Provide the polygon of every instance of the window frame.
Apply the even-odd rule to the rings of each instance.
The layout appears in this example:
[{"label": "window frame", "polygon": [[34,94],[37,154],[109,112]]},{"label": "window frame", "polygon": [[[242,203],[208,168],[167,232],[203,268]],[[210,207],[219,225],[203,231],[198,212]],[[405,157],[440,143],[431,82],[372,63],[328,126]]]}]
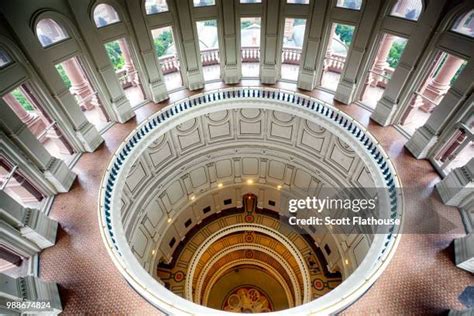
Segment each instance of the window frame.
[{"label": "window frame", "polygon": [[[57,22],[56,19],[50,16],[46,16],[41,18],[35,23],[34,33],[39,43],[43,49],[47,49],[60,44],[68,40],[72,39],[71,35],[69,33],[67,28],[62,25],[62,24]],[[48,19],[52,21],[57,24],[60,29],[65,33],[66,37],[62,39],[52,43],[48,45],[43,45],[39,37],[38,30],[38,26],[41,21],[48,20]]]},{"label": "window frame", "polygon": [[[91,17],[93,23],[96,28],[96,29],[100,30],[105,28],[123,23],[123,19],[121,15],[117,9],[111,4],[106,2],[99,2],[92,8]],[[118,17],[118,21],[117,21],[110,23],[107,24],[103,26],[98,26],[95,19],[95,12],[98,6],[100,6],[101,5],[107,5],[111,7],[114,10]]]}]

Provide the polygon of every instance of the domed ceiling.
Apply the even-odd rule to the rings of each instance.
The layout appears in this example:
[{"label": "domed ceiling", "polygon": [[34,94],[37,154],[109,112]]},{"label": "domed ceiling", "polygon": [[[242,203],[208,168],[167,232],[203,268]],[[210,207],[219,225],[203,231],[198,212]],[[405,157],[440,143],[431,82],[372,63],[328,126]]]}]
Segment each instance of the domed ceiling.
[{"label": "domed ceiling", "polygon": [[[375,269],[380,269],[380,260],[396,241],[394,236],[381,236],[355,229],[335,234],[332,227],[294,226],[288,224],[290,199],[320,196],[327,189],[355,188],[367,195],[366,188],[387,187],[392,190],[395,186],[393,169],[386,162],[382,151],[356,122],[320,103],[302,96],[271,90],[239,89],[215,92],[183,101],[149,119],[128,138],[115,156],[104,182],[102,222],[106,241],[116,264],[128,280],[140,293],[158,306],[188,310],[178,296],[215,310],[250,313],[284,311],[305,304],[319,302],[323,305],[332,301],[320,301],[334,291],[352,289],[345,285],[364,263]],[[388,210],[398,211],[396,196],[379,198]],[[189,310],[196,310],[194,303]]]}]

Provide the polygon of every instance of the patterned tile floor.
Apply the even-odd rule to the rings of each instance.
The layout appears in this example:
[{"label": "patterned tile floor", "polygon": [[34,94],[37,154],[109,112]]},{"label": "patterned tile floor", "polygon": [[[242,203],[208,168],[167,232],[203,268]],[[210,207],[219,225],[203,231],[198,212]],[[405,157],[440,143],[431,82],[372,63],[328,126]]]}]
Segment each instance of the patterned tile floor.
[{"label": "patterned tile floor", "polygon": [[[463,309],[457,298],[466,286],[474,284],[474,276],[454,267],[451,241],[464,234],[459,213],[456,209],[444,206],[433,189],[439,178],[427,161],[414,159],[403,146],[406,141],[392,126],[383,128],[368,120],[370,113],[355,105],[336,105],[369,127],[368,128],[379,140],[395,163],[405,188],[412,192],[406,199],[407,228],[418,226],[428,219],[439,218],[442,227],[454,226],[449,233],[433,235],[409,234],[403,236],[396,254],[385,272],[365,295],[342,314],[349,315],[405,315],[440,314],[449,309]],[[40,259],[40,277],[59,284],[65,315],[80,314],[117,314],[155,315],[160,313],[130,287],[112,264],[100,236],[97,217],[97,201],[100,182],[109,159],[122,140],[137,124],[162,107],[194,93],[184,90],[172,94],[169,101],[158,104],[149,103],[136,111],[136,117],[124,124],[116,124],[103,135],[105,142],[93,153],[85,153],[73,169],[79,175],[70,192],[57,195],[50,215],[61,225],[56,245],[42,252]],[[331,95],[320,91],[308,93],[327,102],[333,102]],[[206,85],[205,91],[223,87],[222,82]],[[274,87],[294,90],[294,84],[280,83]],[[258,81],[243,81],[242,86],[259,85]]]}]

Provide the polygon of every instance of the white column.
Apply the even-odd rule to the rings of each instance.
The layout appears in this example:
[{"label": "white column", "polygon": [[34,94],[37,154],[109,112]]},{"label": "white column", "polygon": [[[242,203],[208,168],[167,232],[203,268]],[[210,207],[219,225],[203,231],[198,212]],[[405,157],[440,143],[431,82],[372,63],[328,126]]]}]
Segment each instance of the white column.
[{"label": "white column", "polygon": [[[40,314],[57,315],[62,312],[62,306],[57,285],[54,283],[45,282],[37,277],[33,276],[20,277],[15,279],[0,272],[0,284],[2,285],[0,288],[0,311],[10,314],[14,313],[23,314]],[[44,309],[36,309],[32,308],[28,309],[7,309],[6,302],[43,302],[51,307]]]},{"label": "white column", "polygon": [[364,9],[362,12],[359,24],[356,26],[355,35],[345,62],[344,70],[341,75],[334,99],[345,104],[353,103],[356,88],[359,81],[359,74],[362,62],[370,44],[369,42],[373,27],[378,17],[379,8],[383,4],[379,1],[365,1]]},{"label": "white column", "polygon": [[0,191],[0,220],[4,221],[17,230],[22,237],[36,244],[39,248],[43,249],[54,245],[55,243],[58,224],[56,221],[50,219],[43,213],[36,209],[25,208],[3,191]]},{"label": "white column", "polygon": [[[182,54],[180,54],[180,65],[183,77],[184,85],[191,90],[196,90],[204,87],[204,80],[201,61],[199,45],[198,39],[193,18],[191,14],[192,10],[192,1],[186,0],[178,0],[174,1],[175,8],[172,11],[175,16],[179,26],[178,29],[176,42],[178,42],[182,45],[177,44],[176,48],[178,49],[182,46]],[[173,5],[173,3],[168,3],[169,5]]]},{"label": "white column", "polygon": [[472,232],[464,237],[458,238],[454,240],[455,260],[456,266],[464,270],[474,273],[474,234]]},{"label": "white column", "polygon": [[135,116],[130,103],[126,96],[124,91],[121,86],[106,51],[100,32],[105,30],[98,30],[95,24],[90,22],[90,13],[89,8],[79,1],[70,0],[68,3],[74,13],[76,20],[84,22],[77,25],[83,37],[82,40],[85,46],[87,46],[90,55],[87,55],[91,64],[92,71],[97,71],[97,76],[94,76],[99,90],[103,97],[101,100],[111,120],[123,123]]},{"label": "white column", "polygon": [[156,53],[151,41],[150,36],[151,36],[143,17],[143,9],[141,1],[127,1],[126,3],[130,17],[139,51],[143,59],[144,70],[148,78],[148,82],[142,82],[142,85],[146,86],[147,85],[152,94],[152,100],[156,103],[160,102],[169,98],[168,94],[159,63],[156,60]]},{"label": "white column", "polygon": [[239,44],[237,38],[237,32],[241,31],[237,27],[239,22],[235,20],[238,19],[236,9],[236,1],[221,1],[220,4],[219,16],[220,18],[219,22],[222,28],[223,37],[219,34],[219,43],[223,43],[222,56],[220,56],[220,63],[223,63],[223,79],[226,84],[234,84],[239,82],[241,78],[241,56]]},{"label": "white column", "polygon": [[281,12],[281,1],[263,1],[264,11],[262,22],[264,32],[263,36],[264,40],[261,46],[261,51],[260,55],[261,61],[260,81],[264,84],[275,84],[280,77],[281,61],[282,37],[283,35],[281,31],[280,25],[282,19]]},{"label": "white column", "polygon": [[[457,207],[469,213],[474,212],[474,157],[464,166],[453,170],[448,174],[449,175],[436,185],[436,189],[445,204]],[[454,243],[455,253],[455,258],[456,266],[469,272],[474,273],[474,235],[472,232],[464,237],[455,239]]]},{"label": "white column", "polygon": [[448,205],[455,206],[461,208],[465,207],[472,200],[474,200],[474,157],[464,166],[453,170],[440,182],[435,186],[444,203]]},{"label": "white column", "polygon": [[[324,70],[323,67],[324,53],[321,45],[324,29],[324,18],[326,10],[327,1],[312,1],[310,4],[310,10],[311,18],[308,18],[307,26],[308,30],[308,37],[305,42],[302,52],[297,84],[298,88],[311,91],[316,87],[317,79],[321,77]],[[333,27],[331,29],[331,34],[328,43],[328,47],[331,47]]]},{"label": "white column", "polygon": [[421,159],[427,157],[434,145],[438,142],[438,138],[445,129],[449,122],[455,117],[457,112],[464,108],[471,108],[474,101],[474,96],[472,93],[472,74],[474,71],[474,62],[468,62],[456,81],[446,94],[440,103],[435,107],[426,123],[421,127],[416,130],[405,146],[416,158]]},{"label": "white column", "polygon": [[23,122],[21,122],[13,111],[5,103],[1,98],[0,101],[0,129],[5,133],[3,137],[10,139],[4,141],[4,146],[11,144],[13,152],[22,153],[21,158],[25,157],[42,172],[42,177],[58,192],[67,192],[71,186],[76,176],[66,165],[63,161],[51,156],[44,147],[28,129]]},{"label": "white column", "polygon": [[[424,10],[416,24],[404,50],[399,63],[391,77],[389,83],[385,89],[382,97],[377,104],[371,119],[383,126],[391,124],[396,114],[399,109],[404,110],[399,104],[401,95],[412,89],[413,83],[408,82],[413,78],[413,73],[417,67],[421,64],[420,58],[426,50],[426,46],[429,41],[433,40],[432,33],[438,24],[438,20],[442,13],[446,2],[443,0],[427,2],[428,6]],[[407,100],[405,106],[409,106],[408,103],[412,100]],[[398,10],[404,10],[402,7]]]}]

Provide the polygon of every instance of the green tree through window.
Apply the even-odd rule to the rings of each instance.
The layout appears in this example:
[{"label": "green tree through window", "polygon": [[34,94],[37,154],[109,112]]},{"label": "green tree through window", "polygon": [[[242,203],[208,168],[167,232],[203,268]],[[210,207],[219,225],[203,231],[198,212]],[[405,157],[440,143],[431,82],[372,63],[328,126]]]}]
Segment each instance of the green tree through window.
[{"label": "green tree through window", "polygon": [[66,74],[64,69],[61,64],[59,64],[55,66],[61,78],[68,89],[70,89],[72,85],[70,80]]},{"label": "green tree through window", "polygon": [[14,90],[11,93],[14,97],[21,105],[26,111],[34,111],[34,109],[33,107],[28,101],[22,92],[18,88]]},{"label": "green tree through window", "polygon": [[350,46],[353,37],[354,27],[352,26],[337,24],[335,31],[336,35],[338,35],[341,40],[342,41],[348,46]]},{"label": "green tree through window", "polygon": [[121,51],[120,48],[118,41],[115,41],[107,43],[106,42],[105,46],[107,53],[111,61],[115,71],[119,70],[123,68],[125,62]]},{"label": "green tree through window", "polygon": [[172,35],[170,31],[163,31],[158,37],[154,39],[154,44],[156,53],[158,57],[162,57],[166,52],[171,45],[172,47],[173,41]]},{"label": "green tree through window", "polygon": [[399,62],[406,45],[406,41],[402,41],[404,42],[394,42],[391,47],[389,53],[389,57],[388,55],[387,61],[390,67],[394,68],[397,67],[397,66]]}]

